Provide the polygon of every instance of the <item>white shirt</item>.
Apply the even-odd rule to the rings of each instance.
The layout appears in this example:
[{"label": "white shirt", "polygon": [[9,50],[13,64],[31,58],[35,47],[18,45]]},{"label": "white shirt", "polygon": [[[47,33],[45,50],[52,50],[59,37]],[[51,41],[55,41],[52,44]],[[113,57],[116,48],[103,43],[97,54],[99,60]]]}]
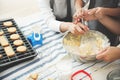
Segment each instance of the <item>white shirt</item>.
[{"label": "white shirt", "polygon": [[[60,26],[62,22],[62,21],[55,20],[57,19],[55,18],[54,14],[58,16],[58,17],[62,17],[61,18],[66,16],[67,14],[67,5],[66,7],[67,3],[66,5],[64,1],[66,0],[55,0],[55,6],[54,4],[55,11],[54,12],[56,13],[53,13],[51,8],[50,5],[50,0],[39,0],[39,4],[40,10],[42,14],[41,18],[42,17],[44,17],[44,20],[48,27],[55,31],[60,32]],[[74,4],[75,0],[71,0],[71,6],[72,16],[74,14],[75,10],[75,8]]]}]

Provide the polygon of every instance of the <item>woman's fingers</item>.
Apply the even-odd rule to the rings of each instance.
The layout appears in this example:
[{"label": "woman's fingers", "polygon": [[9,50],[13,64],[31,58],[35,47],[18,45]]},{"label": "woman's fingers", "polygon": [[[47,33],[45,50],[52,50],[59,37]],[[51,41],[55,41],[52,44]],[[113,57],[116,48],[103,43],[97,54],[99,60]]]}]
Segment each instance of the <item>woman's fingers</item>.
[{"label": "woman's fingers", "polygon": [[97,54],[96,59],[101,60],[105,59],[104,58],[104,53],[98,55]]},{"label": "woman's fingers", "polygon": [[108,48],[103,49],[105,50],[100,51],[96,57],[99,61],[100,60],[104,59],[104,58],[106,54],[106,52]]},{"label": "woman's fingers", "polygon": [[93,9],[88,10],[88,14],[90,15],[94,15],[96,12],[97,8],[93,8]]}]

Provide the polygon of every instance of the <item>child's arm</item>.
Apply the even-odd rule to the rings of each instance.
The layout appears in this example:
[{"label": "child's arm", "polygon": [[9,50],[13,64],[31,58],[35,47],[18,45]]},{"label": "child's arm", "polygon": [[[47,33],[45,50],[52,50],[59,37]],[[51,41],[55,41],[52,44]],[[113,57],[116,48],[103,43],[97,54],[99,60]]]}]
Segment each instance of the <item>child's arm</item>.
[{"label": "child's arm", "polygon": [[74,13],[73,18],[74,22],[76,23],[80,21],[80,17],[82,17],[82,13],[83,1],[81,0],[75,0],[75,8],[76,12]]},{"label": "child's arm", "polygon": [[81,0],[75,0],[75,7],[76,11],[81,9],[83,6],[83,1]]}]

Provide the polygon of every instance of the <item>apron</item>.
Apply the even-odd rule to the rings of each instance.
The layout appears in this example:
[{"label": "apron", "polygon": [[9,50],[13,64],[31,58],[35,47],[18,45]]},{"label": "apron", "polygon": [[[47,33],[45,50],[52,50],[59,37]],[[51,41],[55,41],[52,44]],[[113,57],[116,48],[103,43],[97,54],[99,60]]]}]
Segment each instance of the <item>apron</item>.
[{"label": "apron", "polygon": [[[99,31],[106,35],[110,40],[112,46],[116,46],[118,43],[118,36],[110,31],[103,25],[98,21],[97,20],[95,21],[89,21],[88,24],[89,28],[95,30]],[[120,0],[90,0],[90,2],[89,9],[97,7],[103,7],[114,8],[118,7],[118,1]],[[113,25],[113,27],[114,27],[114,26]]]},{"label": "apron", "polygon": [[[60,18],[55,15],[56,16],[56,20],[68,22],[71,22],[72,20],[71,7],[71,0],[66,0],[67,9],[67,13],[66,17],[62,18]],[[55,0],[50,0],[50,5],[53,10],[53,14],[54,12],[54,7],[53,7],[55,4]],[[57,5],[57,4],[56,3],[56,5]]]}]

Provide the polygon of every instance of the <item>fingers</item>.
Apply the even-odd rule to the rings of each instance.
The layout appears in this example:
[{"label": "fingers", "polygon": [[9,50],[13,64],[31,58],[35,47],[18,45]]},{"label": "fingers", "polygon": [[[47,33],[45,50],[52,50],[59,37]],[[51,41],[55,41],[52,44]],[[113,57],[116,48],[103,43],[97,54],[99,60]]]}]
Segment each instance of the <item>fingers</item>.
[{"label": "fingers", "polygon": [[73,23],[76,24],[81,21],[79,20],[81,19],[77,18],[75,19],[74,19]]},{"label": "fingers", "polygon": [[77,19],[77,15],[75,15],[77,14],[73,15],[73,20],[76,20]]},{"label": "fingers", "polygon": [[96,57],[98,60],[103,60],[106,54],[106,52],[108,48],[103,49],[105,50],[100,51]]},{"label": "fingers", "polygon": [[97,54],[96,59],[100,60],[104,60],[104,53],[98,55]]},{"label": "fingers", "polygon": [[108,47],[98,52],[98,54],[100,54],[104,52],[108,49]]},{"label": "fingers", "polygon": [[89,30],[89,28],[81,23],[79,21],[79,23],[71,25],[70,31],[72,32],[70,33],[77,34],[83,34]]},{"label": "fingers", "polygon": [[89,28],[81,23],[78,23],[78,26],[85,32],[86,32],[90,29]]},{"label": "fingers", "polygon": [[88,10],[85,10],[81,13],[83,14],[83,18],[87,16],[88,16]]},{"label": "fingers", "polygon": [[73,18],[75,24],[77,24],[83,16],[83,13],[81,9],[79,10],[77,10],[74,15]]},{"label": "fingers", "polygon": [[74,34],[78,34],[76,35],[83,34],[85,33],[80,27],[76,25],[77,26],[75,26],[71,28],[72,30],[70,31]]},{"label": "fingers", "polygon": [[74,20],[73,23],[76,24],[81,20],[79,18],[75,16],[73,19]]},{"label": "fingers", "polygon": [[70,28],[69,31],[74,34],[76,34],[74,26]]},{"label": "fingers", "polygon": [[76,26],[75,28],[78,33],[80,34],[84,34],[86,32],[83,30],[82,29],[80,26]]},{"label": "fingers", "polygon": [[75,22],[74,21],[75,24],[79,22],[81,18],[85,18],[83,19],[87,21],[92,20],[96,20],[96,16],[95,15],[98,9],[99,8],[95,8],[87,10],[77,11],[73,17],[73,18]]},{"label": "fingers", "polygon": [[116,60],[120,58],[118,54],[117,55],[117,51],[118,53],[120,52],[118,51],[117,50],[116,47],[109,47],[105,49],[99,53],[96,57],[98,60],[103,60],[107,62],[111,62]]},{"label": "fingers", "polygon": [[97,9],[98,8],[95,8],[88,10],[88,12],[89,15],[94,15],[96,13]]}]

